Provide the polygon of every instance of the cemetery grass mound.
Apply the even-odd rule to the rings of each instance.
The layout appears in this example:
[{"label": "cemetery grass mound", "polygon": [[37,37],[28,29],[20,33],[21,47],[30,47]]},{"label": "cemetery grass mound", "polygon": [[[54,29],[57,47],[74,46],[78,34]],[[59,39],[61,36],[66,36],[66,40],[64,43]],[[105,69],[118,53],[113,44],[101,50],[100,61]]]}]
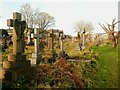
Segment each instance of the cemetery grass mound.
[{"label": "cemetery grass mound", "polygon": [[112,48],[111,45],[112,44],[107,44],[109,45],[101,46],[95,46],[91,48],[95,51],[93,52],[97,52],[99,56],[99,58],[97,58],[97,61],[99,65],[99,71],[94,75],[89,76],[93,82],[93,84],[89,87],[96,88],[118,88],[119,84],[118,86],[118,51],[119,53],[118,48],[119,47],[120,47],[120,45],[117,47],[116,48]]}]

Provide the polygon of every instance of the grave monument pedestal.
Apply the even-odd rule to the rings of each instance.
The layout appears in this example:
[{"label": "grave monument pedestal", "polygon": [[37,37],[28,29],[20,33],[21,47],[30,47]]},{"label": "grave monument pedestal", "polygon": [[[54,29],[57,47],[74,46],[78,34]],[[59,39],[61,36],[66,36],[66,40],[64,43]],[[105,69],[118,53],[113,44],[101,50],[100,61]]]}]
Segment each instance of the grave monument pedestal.
[{"label": "grave monument pedestal", "polygon": [[42,54],[40,53],[32,53],[32,58],[28,59],[31,61],[31,65],[35,65],[39,64],[42,58]]},{"label": "grave monument pedestal", "polygon": [[8,69],[22,68],[30,66],[30,61],[28,60],[26,60],[26,55],[25,54],[21,55],[19,55],[9,54],[8,57],[8,61],[4,61],[3,64],[3,68]]},{"label": "grave monument pedestal", "polygon": [[5,74],[4,72],[5,80],[9,81],[13,81],[17,80],[17,79],[20,75],[24,75],[23,72],[24,70],[28,69],[28,66],[30,69],[30,60],[26,60],[26,55],[25,54],[21,55],[19,55],[9,54],[8,57],[8,61],[4,61],[3,63],[3,67]]}]

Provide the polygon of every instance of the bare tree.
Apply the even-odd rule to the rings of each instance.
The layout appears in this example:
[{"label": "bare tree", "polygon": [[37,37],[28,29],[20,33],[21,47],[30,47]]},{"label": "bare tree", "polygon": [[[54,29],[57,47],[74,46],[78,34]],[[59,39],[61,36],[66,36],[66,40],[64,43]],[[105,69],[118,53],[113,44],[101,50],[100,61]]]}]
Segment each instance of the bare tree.
[{"label": "bare tree", "polygon": [[[118,43],[118,33],[115,32],[115,25],[120,22],[120,21],[115,22],[116,19],[113,19],[111,24],[108,24],[108,22],[106,27],[104,24],[102,26],[99,22],[99,24],[106,33],[107,33],[109,40],[112,40],[113,46],[114,47],[116,47]],[[115,36],[115,34],[116,34],[116,35]]]},{"label": "bare tree", "polygon": [[34,14],[33,9],[32,9],[30,4],[24,4],[23,6],[22,4],[20,11],[22,15],[22,19],[26,21],[27,25],[27,28],[33,28],[34,22]]},{"label": "bare tree", "polygon": [[93,24],[91,22],[79,21],[81,22],[76,22],[74,25],[75,30],[76,32],[80,32],[82,34],[84,31],[85,28],[85,32],[90,33],[91,33],[94,28],[93,29]]},{"label": "bare tree", "polygon": [[36,26],[40,28],[40,30],[46,30],[50,27],[56,24],[55,23],[54,17],[49,15],[48,13],[44,12],[38,12],[38,10],[35,14],[35,22]]}]

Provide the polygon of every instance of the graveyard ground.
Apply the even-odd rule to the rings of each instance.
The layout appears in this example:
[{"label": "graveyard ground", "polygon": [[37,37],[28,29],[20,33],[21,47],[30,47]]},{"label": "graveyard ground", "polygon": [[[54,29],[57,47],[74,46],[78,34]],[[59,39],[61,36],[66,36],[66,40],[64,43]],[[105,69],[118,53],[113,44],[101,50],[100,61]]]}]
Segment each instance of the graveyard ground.
[{"label": "graveyard ground", "polygon": [[98,52],[99,56],[99,58],[97,58],[97,59],[99,66],[99,71],[95,74],[97,75],[92,76],[94,75],[90,76],[93,82],[94,82],[92,86],[91,87],[97,88],[97,87],[112,88],[118,88],[119,84],[118,86],[119,82],[118,84],[118,71],[119,73],[118,65],[119,57],[118,59],[119,53],[117,52],[120,52],[120,48],[119,50],[118,47],[120,47],[120,43],[119,46],[116,48],[112,48],[111,45],[112,44],[109,44],[105,46],[95,46],[91,48],[95,51],[93,52]]},{"label": "graveyard ground", "polygon": [[[63,65],[70,70],[75,70],[75,72],[74,73],[79,74],[84,81],[83,83],[87,83],[85,85],[85,87],[94,88],[117,88],[118,86],[118,48],[112,48],[110,43],[104,46],[92,46],[87,48],[87,50],[83,50],[81,51],[76,50],[77,42],[73,43],[66,42],[65,45],[65,50],[68,55],[72,58],[76,58],[77,57],[81,58],[92,59],[93,63],[94,64],[89,63],[85,64],[86,63],[80,64],[82,63],[74,63],[74,62],[63,64],[62,67],[64,70],[64,67]],[[48,73],[51,71],[56,71],[61,73],[62,71],[59,70],[61,70],[54,68],[57,67],[57,61],[55,65],[47,64],[41,64],[41,68],[42,67],[46,70],[45,72]],[[61,79],[62,81],[59,83],[60,84],[55,86],[59,87],[70,87],[72,86],[70,82],[69,84],[69,79],[68,81],[62,80],[65,79],[66,79],[67,76],[64,74],[63,73],[63,79]],[[48,80],[47,83],[51,82],[51,80],[55,80],[54,75],[45,74],[45,73],[43,74],[46,75],[46,78],[43,79]],[[8,51],[7,49],[2,55],[4,61],[5,60],[7,59],[7,54],[12,51],[12,47],[10,47]],[[35,48],[31,47],[27,47],[26,53],[28,54],[27,58],[31,57],[31,53],[35,50],[32,50]],[[50,88],[50,85],[47,85],[43,83],[41,83],[37,86],[40,88]],[[47,48],[45,48],[45,52],[43,53],[49,54],[44,57],[47,59],[51,57],[50,50],[49,52]],[[68,68],[69,66],[72,66],[73,64],[73,67]],[[91,51],[88,50],[89,49],[91,49]],[[57,78],[59,77],[57,76],[56,76]],[[50,70],[48,70],[49,68]],[[75,74],[71,74],[73,75]],[[19,87],[18,85],[17,87]],[[53,87],[55,87],[54,85]],[[63,83],[65,84],[62,84]]]}]

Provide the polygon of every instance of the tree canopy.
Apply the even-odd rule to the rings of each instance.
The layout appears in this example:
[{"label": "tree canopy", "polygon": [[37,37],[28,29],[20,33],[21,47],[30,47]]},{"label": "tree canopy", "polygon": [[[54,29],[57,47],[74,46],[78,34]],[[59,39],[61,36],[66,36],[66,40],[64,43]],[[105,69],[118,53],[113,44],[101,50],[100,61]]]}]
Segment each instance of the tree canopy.
[{"label": "tree canopy", "polygon": [[83,33],[85,29],[85,32],[90,33],[91,33],[94,28],[93,29],[93,24],[91,22],[79,21],[75,23],[74,26],[76,32]]}]

